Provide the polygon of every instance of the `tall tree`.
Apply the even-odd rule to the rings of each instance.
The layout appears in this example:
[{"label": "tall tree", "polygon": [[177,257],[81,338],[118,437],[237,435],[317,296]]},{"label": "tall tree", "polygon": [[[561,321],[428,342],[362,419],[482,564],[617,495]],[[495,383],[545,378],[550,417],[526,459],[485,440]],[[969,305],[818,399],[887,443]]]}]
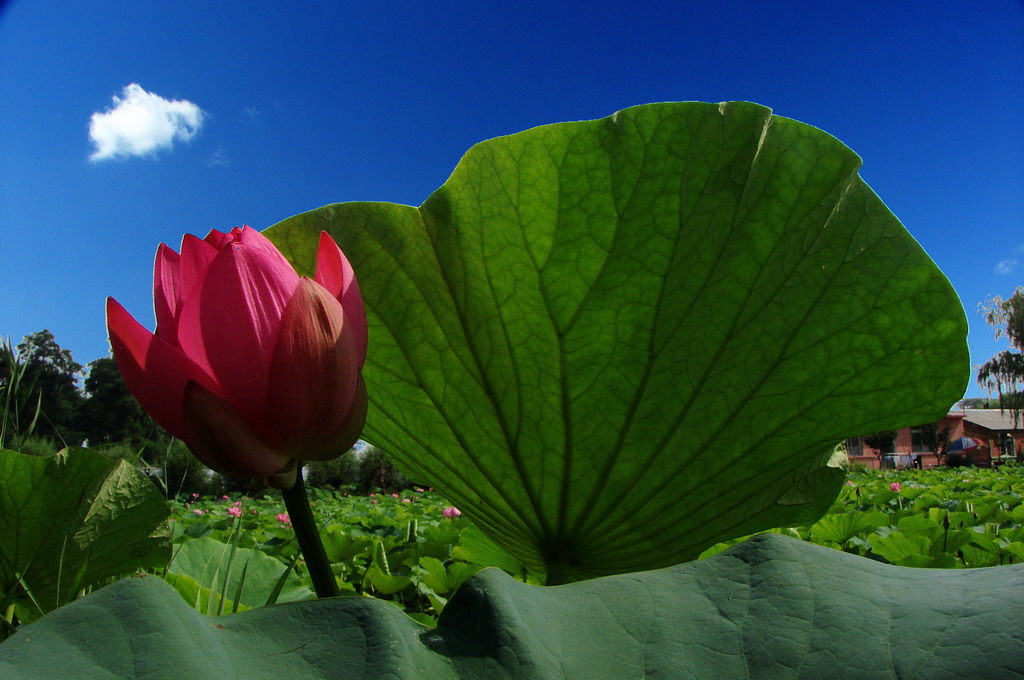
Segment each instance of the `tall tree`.
[{"label": "tall tree", "polygon": [[18,357],[24,368],[25,379],[35,385],[35,392],[41,400],[41,412],[35,428],[37,434],[70,443],[80,435],[74,428],[76,413],[82,398],[77,386],[78,375],[83,367],[74,360],[71,352],[60,347],[49,330],[45,329],[24,337],[18,348]]},{"label": "tall tree", "polygon": [[92,443],[128,442],[136,444],[155,437],[158,431],[156,425],[143,410],[127,388],[115,361],[112,357],[105,357],[89,362],[87,376],[84,382],[85,400],[81,403],[75,427]]},{"label": "tall tree", "polygon": [[1015,422],[1020,422],[1024,403],[1024,344],[1024,287],[1018,286],[1010,297],[1004,300],[1001,296],[994,296],[979,305],[987,323],[993,327],[997,340],[1004,336],[1008,339],[1012,349],[1003,351],[980,366],[977,381],[990,392],[995,391],[999,397],[1000,409],[1010,411]]},{"label": "tall tree", "polygon": [[890,454],[895,452],[895,445],[898,431],[890,430],[867,435],[863,437],[863,442],[872,448],[879,460],[879,464],[881,464],[886,453]]},{"label": "tall tree", "polygon": [[939,463],[944,464],[951,443],[950,439],[951,429],[948,427],[941,427],[936,423],[927,423],[912,429],[919,430],[920,441],[923,446],[924,451],[930,451],[935,453]]}]

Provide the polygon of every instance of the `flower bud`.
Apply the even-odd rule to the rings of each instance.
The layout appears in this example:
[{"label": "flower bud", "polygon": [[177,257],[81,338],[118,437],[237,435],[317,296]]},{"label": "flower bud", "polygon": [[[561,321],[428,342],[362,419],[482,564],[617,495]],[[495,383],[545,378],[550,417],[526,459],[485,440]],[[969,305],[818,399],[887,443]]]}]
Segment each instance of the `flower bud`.
[{"label": "flower bud", "polygon": [[333,240],[324,232],[320,238],[315,279],[300,277],[274,245],[257,231],[247,227],[224,233],[213,230],[204,240],[186,234],[179,254],[162,243],[157,252],[154,281],[155,333],[148,332],[113,298],[107,300],[107,323],[114,355],[129,389],[158,424],[185,443],[196,456],[214,470],[233,477],[267,477],[289,472],[297,461],[332,459],[347,451],[357,439],[366,416],[366,393],[360,374],[367,346],[366,319],[361,296],[352,268]]}]

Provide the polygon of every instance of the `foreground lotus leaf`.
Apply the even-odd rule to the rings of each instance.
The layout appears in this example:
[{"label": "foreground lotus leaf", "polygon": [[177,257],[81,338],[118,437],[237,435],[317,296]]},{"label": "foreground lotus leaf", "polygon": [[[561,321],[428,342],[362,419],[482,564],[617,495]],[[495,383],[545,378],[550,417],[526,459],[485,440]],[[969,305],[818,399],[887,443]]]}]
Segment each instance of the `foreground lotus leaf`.
[{"label": "foreground lotus leaf", "polygon": [[1024,675],[1024,629],[1018,619],[1024,600],[1024,565],[968,570],[933,570],[896,567],[773,534],[762,534],[708,559],[655,571],[615,576],[552,588],[525,585],[492,568],[470,579],[450,601],[434,630],[418,625],[390,604],[367,598],[338,598],[278,605],[211,619],[192,610],[171,587],[155,577],[125,579],[23,628],[0,648],[0,677],[9,680],[84,678],[223,680],[227,678],[269,679],[376,678],[442,679],[554,678],[737,678],[922,679],[1005,678]]}]

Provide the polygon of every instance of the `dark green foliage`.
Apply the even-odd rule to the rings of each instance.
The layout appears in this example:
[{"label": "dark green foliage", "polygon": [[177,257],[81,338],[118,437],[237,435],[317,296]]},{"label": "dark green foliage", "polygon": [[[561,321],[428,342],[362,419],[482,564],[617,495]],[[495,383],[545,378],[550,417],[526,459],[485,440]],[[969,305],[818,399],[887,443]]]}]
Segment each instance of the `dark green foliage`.
[{"label": "dark green foliage", "polygon": [[145,450],[144,461],[151,471],[151,478],[168,498],[195,493],[202,495],[222,494],[225,490],[225,478],[211,470],[194,457],[183,442],[163,434],[157,441],[149,443]]},{"label": "dark green foliage", "polygon": [[359,461],[351,451],[339,457],[326,461],[311,461],[305,465],[304,469],[306,473],[305,480],[307,487],[328,488],[334,489],[359,485],[360,469]]},{"label": "dark green foliage", "polygon": [[129,442],[137,446],[150,439],[155,438],[159,430],[153,421],[141,408],[126,386],[115,361],[112,357],[105,357],[89,362],[88,373],[84,383],[86,397],[81,403],[76,419],[77,430],[85,436],[91,444],[118,442]]},{"label": "dark green foliage", "polygon": [[59,443],[58,448],[85,440],[94,445],[124,442],[137,450],[159,435],[160,430],[138,404],[125,385],[113,357],[106,357],[90,362],[81,391],[77,382],[84,368],[74,360],[70,351],[61,348],[50,331],[44,330],[25,337],[15,351],[7,345],[0,347],[0,406],[4,420],[6,443],[20,449],[14,438],[23,438],[32,433]]},{"label": "dark green foliage", "polygon": [[865,444],[873,448],[879,457],[886,453],[894,453],[897,434],[896,430],[887,430],[864,436],[863,440]]},{"label": "dark green foliage", "polygon": [[378,489],[389,493],[408,488],[414,484],[393,465],[385,453],[380,448],[370,447],[363,455],[359,462],[359,490],[365,493],[371,490]]},{"label": "dark green foliage", "polygon": [[35,387],[35,382],[26,376],[25,363],[14,350],[9,340],[3,338],[0,342],[0,447],[18,448],[19,444],[33,433],[41,408],[41,400]]},{"label": "dark green foliage", "polygon": [[995,409],[999,408],[999,398],[981,397],[979,398],[966,398],[960,401],[960,406],[965,409]]},{"label": "dark green foliage", "polygon": [[28,455],[39,456],[52,456],[63,446],[47,438],[33,435],[24,438],[20,438],[15,442],[11,442],[11,449]]},{"label": "dark green foliage", "polygon": [[970,465],[970,461],[967,456],[961,453],[953,453],[945,456],[943,462],[946,467],[953,468],[958,468]]},{"label": "dark green foliage", "polygon": [[[23,372],[20,383],[28,387],[25,403],[17,412],[6,411],[5,418],[12,421],[19,432],[33,431],[41,436],[65,443],[78,443],[82,437],[75,427],[76,415],[83,398],[77,387],[78,374],[82,371],[82,366],[75,362],[70,351],[61,348],[50,331],[45,329],[24,337],[17,347],[17,357]],[[10,368],[8,362],[0,362],[0,383],[5,384],[10,380]],[[38,402],[40,407],[38,420],[29,406]]]}]

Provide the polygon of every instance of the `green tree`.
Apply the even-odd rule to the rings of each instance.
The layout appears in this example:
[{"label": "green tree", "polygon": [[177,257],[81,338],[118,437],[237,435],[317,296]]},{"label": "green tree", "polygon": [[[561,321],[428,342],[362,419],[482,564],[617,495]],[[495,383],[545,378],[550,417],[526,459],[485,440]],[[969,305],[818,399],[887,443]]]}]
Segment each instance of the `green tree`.
[{"label": "green tree", "polygon": [[893,430],[888,430],[864,436],[863,442],[874,449],[875,455],[878,457],[880,466],[885,453],[895,453],[895,445],[897,432]]},{"label": "green tree", "polygon": [[917,427],[920,432],[920,440],[925,451],[930,451],[935,453],[939,463],[944,464],[948,449],[951,443],[950,439],[951,429],[948,427],[941,427],[936,423],[927,423]]},{"label": "green tree", "polygon": [[124,442],[137,446],[147,440],[156,439],[158,431],[156,425],[143,410],[127,388],[114,359],[108,356],[88,363],[88,373],[84,382],[85,398],[80,405],[76,420],[76,429],[93,444],[101,443]]},{"label": "green tree", "polygon": [[997,295],[978,305],[987,323],[993,327],[997,341],[1005,335],[1012,348],[1001,352],[980,366],[977,382],[988,390],[990,394],[994,391],[998,394],[1000,409],[1010,411],[1015,422],[1019,422],[1024,405],[1024,330],[1024,286],[1018,286],[1010,297],[1005,299]]},{"label": "green tree", "polygon": [[973,398],[965,398],[960,402],[960,406],[964,409],[991,409],[998,408],[998,399],[993,399],[989,397],[977,397]]},{"label": "green tree", "polygon": [[[37,435],[67,442],[78,439],[80,434],[74,428],[77,410],[82,401],[82,396],[77,386],[78,376],[83,367],[74,360],[71,352],[60,347],[52,333],[46,329],[24,337],[18,348],[18,358],[22,365],[26,382],[34,385],[33,395],[38,395],[40,406],[40,414],[34,430]],[[31,419],[31,413],[18,413],[20,421]],[[23,430],[29,426],[28,422],[19,422],[18,427]]]}]

